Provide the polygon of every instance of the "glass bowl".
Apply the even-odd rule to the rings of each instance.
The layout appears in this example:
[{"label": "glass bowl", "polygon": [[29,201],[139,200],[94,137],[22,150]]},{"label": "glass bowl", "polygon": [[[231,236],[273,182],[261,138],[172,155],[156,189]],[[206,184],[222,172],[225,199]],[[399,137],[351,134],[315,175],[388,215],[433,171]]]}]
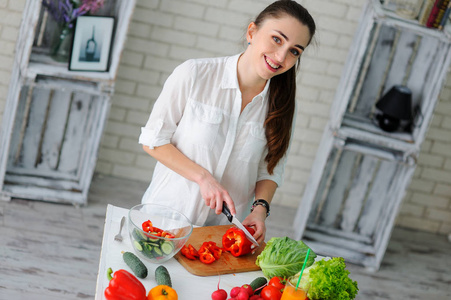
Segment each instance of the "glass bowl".
[{"label": "glass bowl", "polygon": [[[137,254],[147,260],[153,263],[162,263],[170,259],[179,252],[181,248],[185,245],[193,230],[193,226],[188,218],[180,212],[174,209],[162,205],[152,204],[141,204],[133,207],[129,210],[128,221],[128,228],[131,242],[134,249]],[[143,223],[149,220],[152,222],[152,226],[171,234],[175,237],[165,237],[159,236],[156,229],[153,233],[143,231]]]}]

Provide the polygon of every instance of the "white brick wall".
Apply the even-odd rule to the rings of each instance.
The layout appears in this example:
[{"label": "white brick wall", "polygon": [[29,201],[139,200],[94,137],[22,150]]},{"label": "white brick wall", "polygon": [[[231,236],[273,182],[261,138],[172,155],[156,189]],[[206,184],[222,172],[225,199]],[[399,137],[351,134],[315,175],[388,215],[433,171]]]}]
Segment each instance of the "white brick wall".
[{"label": "white brick wall", "polygon": [[[137,141],[141,127],[145,122],[166,78],[175,67],[186,59],[236,54],[244,49],[244,33],[249,21],[272,0],[138,0],[122,58],[108,122],[102,139],[96,171],[103,174],[135,179],[149,182],[156,161],[143,152]],[[364,1],[346,0],[298,0],[309,9],[317,22],[318,30],[315,43],[305,52],[298,77],[298,99],[299,109],[293,142],[286,170],[285,185],[277,191],[274,201],[281,205],[296,207],[301,200],[324,127],[329,117],[329,111],[354,34]],[[448,74],[446,86],[441,93],[433,121],[424,143],[412,183],[407,191],[397,222],[400,226],[441,233],[451,232],[451,78]],[[14,46],[25,0],[0,0],[0,117],[3,113],[14,54]]]},{"label": "white brick wall", "polygon": [[22,11],[26,0],[0,0],[0,121],[2,120],[8,89],[14,56],[14,49],[22,16]]}]

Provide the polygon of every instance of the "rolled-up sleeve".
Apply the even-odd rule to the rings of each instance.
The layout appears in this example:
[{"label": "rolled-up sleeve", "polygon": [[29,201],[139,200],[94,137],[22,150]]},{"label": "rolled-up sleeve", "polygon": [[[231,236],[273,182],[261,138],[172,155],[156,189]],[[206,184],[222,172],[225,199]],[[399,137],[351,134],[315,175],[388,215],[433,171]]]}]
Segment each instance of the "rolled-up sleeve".
[{"label": "rolled-up sleeve", "polygon": [[141,133],[139,137],[139,144],[147,146],[151,149],[160,146],[171,143],[172,137],[182,116],[193,84],[196,77],[196,70],[192,60],[188,60],[175,68],[171,75],[169,76],[164,85],[161,93],[156,101],[148,120],[145,126],[141,128]]},{"label": "rolled-up sleeve", "polygon": [[278,163],[275,167],[273,171],[273,174],[269,174],[267,170],[267,162],[263,161],[267,154],[265,154],[260,161],[258,173],[257,182],[263,180],[271,180],[275,182],[278,186],[278,187],[282,186],[284,177],[283,178],[287,157],[286,153]]}]

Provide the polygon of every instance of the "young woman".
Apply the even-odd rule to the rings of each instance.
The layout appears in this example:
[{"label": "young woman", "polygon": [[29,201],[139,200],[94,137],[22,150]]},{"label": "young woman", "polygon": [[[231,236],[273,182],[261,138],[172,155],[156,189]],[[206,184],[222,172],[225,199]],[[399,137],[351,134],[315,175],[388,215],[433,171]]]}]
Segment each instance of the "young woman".
[{"label": "young woman", "polygon": [[[253,226],[256,230],[254,236],[260,244],[264,239],[266,231],[265,220],[269,212],[269,205],[278,186],[282,183],[284,170],[295,114],[296,67],[304,50],[310,43],[315,32],[315,23],[308,11],[295,1],[281,0],[273,3],[261,12],[254,21],[249,24],[246,35],[248,46],[243,53],[229,57],[188,60],[176,68],[167,80],[146,125],[142,129],[139,140],[144,150],[158,161],[150,185],[142,199],[142,203],[157,203],[173,207],[184,213],[197,226],[227,224],[227,219],[221,213],[224,202],[244,225]],[[249,206],[255,198],[253,205],[249,215]]]}]

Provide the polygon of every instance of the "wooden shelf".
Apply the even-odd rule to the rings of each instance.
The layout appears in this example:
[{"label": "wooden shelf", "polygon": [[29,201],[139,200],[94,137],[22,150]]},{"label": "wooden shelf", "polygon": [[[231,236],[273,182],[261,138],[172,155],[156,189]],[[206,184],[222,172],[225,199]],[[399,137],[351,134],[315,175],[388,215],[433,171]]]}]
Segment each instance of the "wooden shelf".
[{"label": "wooden shelf", "polygon": [[68,70],[68,63],[61,63],[54,60],[47,55],[43,54],[32,53],[28,67],[27,73],[26,77],[31,78],[35,78],[37,74],[42,75],[51,76],[69,79],[73,79],[83,81],[90,81],[110,83],[110,82],[114,81],[114,75],[109,72],[100,72],[78,71],[72,71]]}]

